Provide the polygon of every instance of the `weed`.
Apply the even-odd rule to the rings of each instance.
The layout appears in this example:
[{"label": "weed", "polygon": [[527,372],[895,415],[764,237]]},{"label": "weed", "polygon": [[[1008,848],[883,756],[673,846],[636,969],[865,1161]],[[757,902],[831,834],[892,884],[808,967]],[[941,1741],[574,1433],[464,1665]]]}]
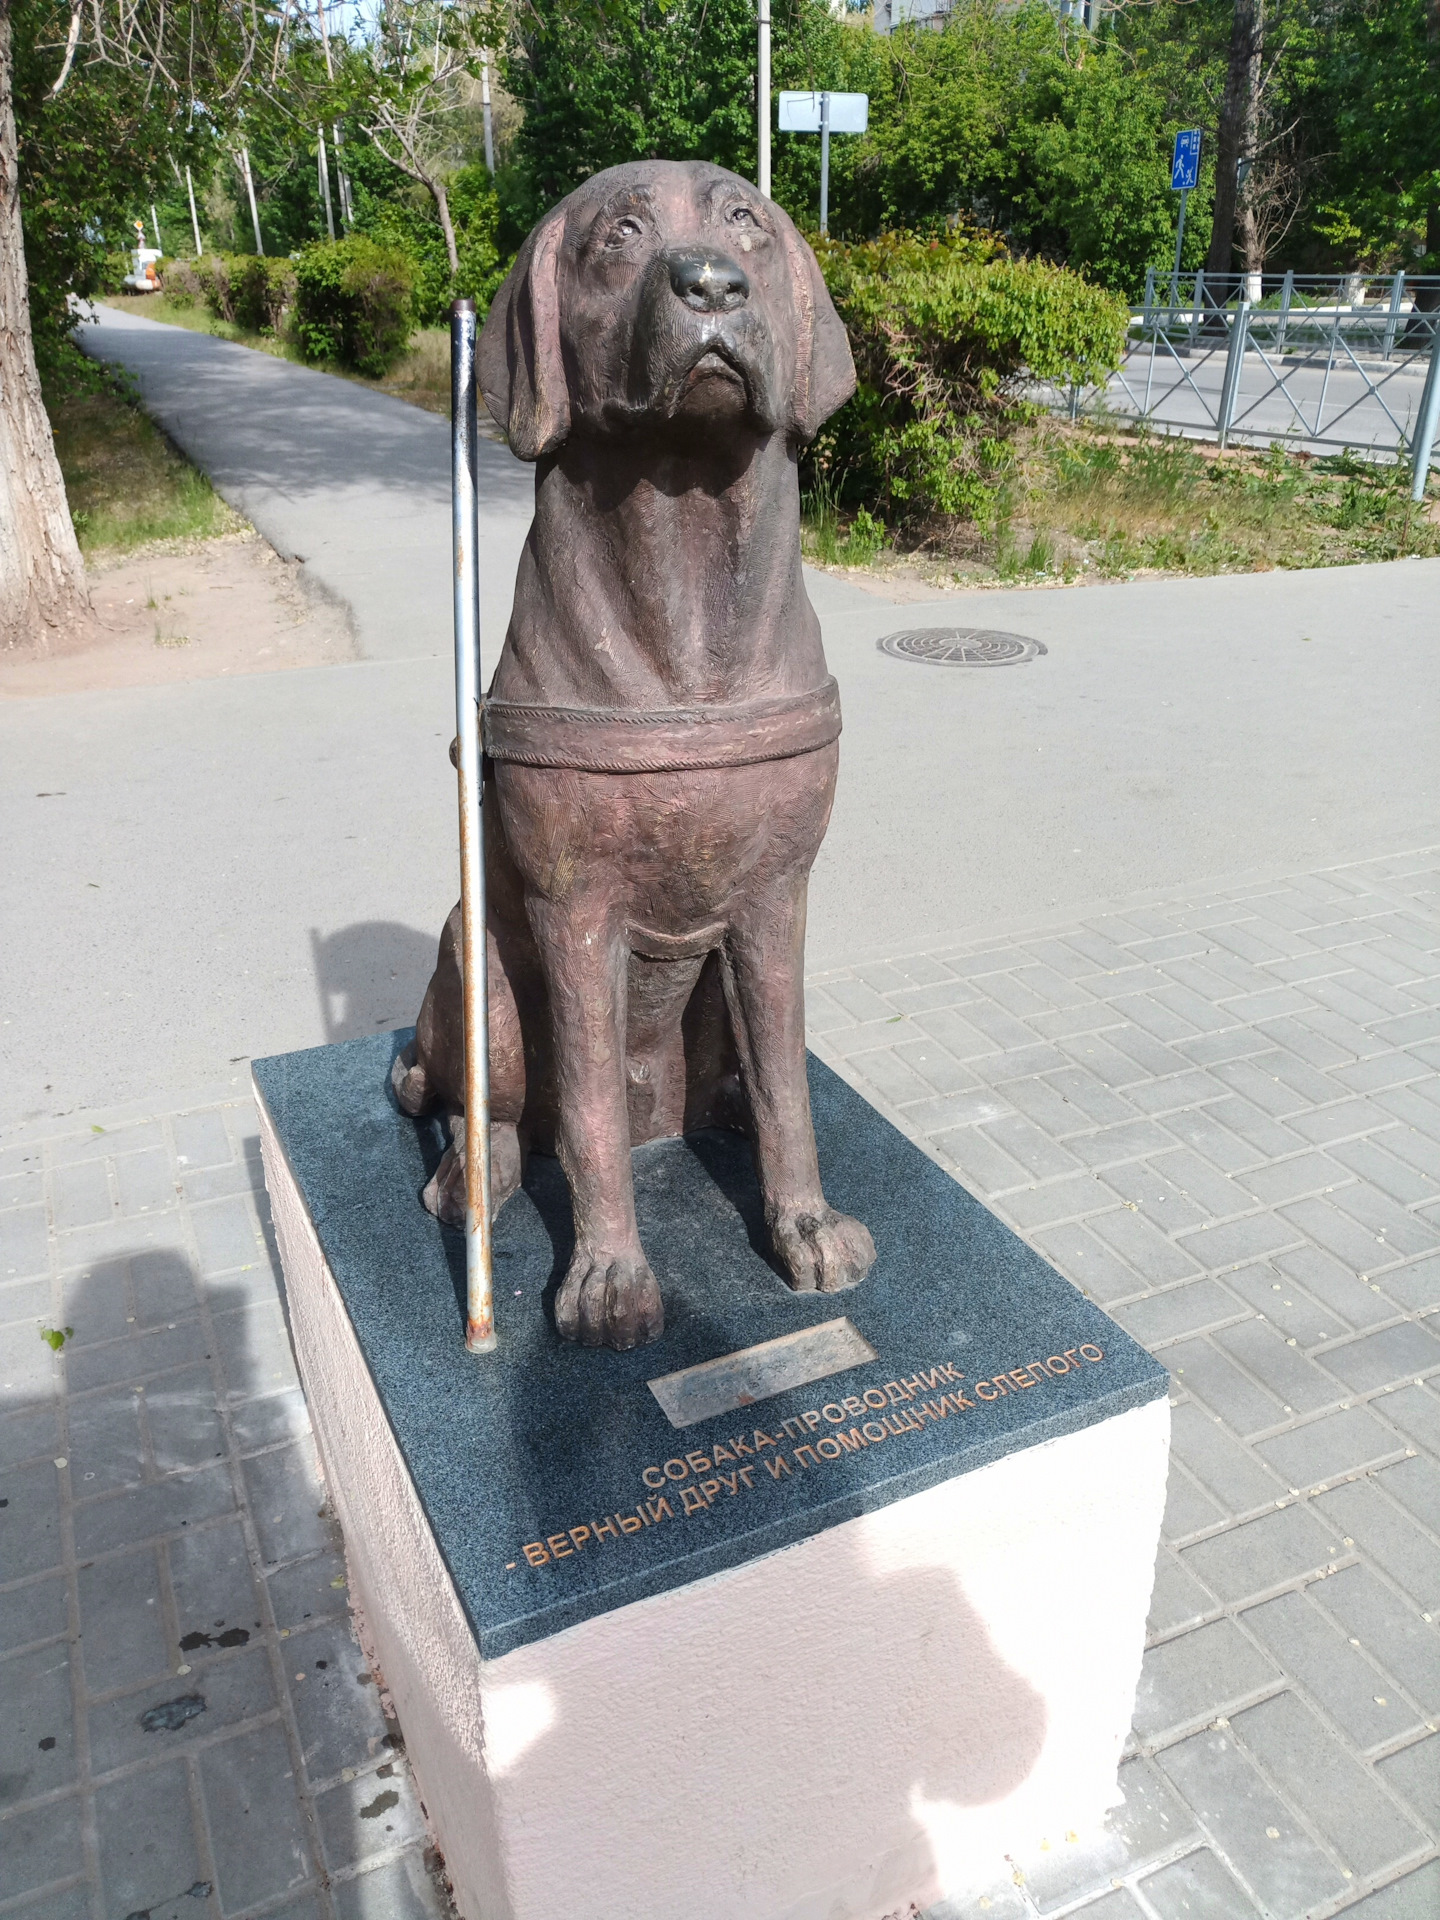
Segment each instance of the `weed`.
[{"label": "weed", "polygon": [[68,1338],[73,1337],[74,1331],[72,1326],[67,1326],[62,1329],[43,1327],[39,1330],[41,1339],[56,1353],[60,1352]]}]

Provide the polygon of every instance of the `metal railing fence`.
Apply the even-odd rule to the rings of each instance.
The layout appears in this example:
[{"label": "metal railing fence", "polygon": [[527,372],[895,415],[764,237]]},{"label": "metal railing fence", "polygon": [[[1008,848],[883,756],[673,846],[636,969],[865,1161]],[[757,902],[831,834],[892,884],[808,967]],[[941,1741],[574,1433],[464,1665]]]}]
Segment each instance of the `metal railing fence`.
[{"label": "metal railing fence", "polygon": [[1414,468],[1414,498],[1422,498],[1440,416],[1440,276],[1185,275],[1167,276],[1150,271],[1143,304],[1131,312],[1129,343],[1121,367],[1107,382],[1090,388],[1044,389],[1040,395],[1072,417],[1101,416],[1203,439],[1293,444],[1316,450],[1347,449],[1402,461]]}]

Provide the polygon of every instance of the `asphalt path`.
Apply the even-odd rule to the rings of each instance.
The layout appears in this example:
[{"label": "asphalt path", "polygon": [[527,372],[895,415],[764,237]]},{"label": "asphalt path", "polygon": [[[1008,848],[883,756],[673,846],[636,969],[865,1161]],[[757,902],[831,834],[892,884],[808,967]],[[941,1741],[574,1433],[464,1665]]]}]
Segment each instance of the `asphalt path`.
[{"label": "asphalt path", "polygon": [[[449,623],[448,443],[445,423],[368,389],[198,335],[107,314],[86,344],[133,367],[155,415],[280,550],[303,556],[306,576],[351,605],[363,658],[342,666],[0,704],[0,809],[8,826],[0,871],[0,1125],[229,1084],[249,1057],[405,1023],[413,1016],[457,882]],[[815,972],[961,933],[1089,911],[1144,890],[1361,858],[1440,840],[1440,561],[961,596],[900,608],[819,575],[810,578],[845,710],[840,796],[812,883],[808,965]],[[530,473],[489,442],[481,452],[486,649],[499,639],[528,513]],[[1023,665],[975,670],[891,659],[875,643],[893,630],[953,624],[1006,629],[1043,641],[1047,653]]]}]

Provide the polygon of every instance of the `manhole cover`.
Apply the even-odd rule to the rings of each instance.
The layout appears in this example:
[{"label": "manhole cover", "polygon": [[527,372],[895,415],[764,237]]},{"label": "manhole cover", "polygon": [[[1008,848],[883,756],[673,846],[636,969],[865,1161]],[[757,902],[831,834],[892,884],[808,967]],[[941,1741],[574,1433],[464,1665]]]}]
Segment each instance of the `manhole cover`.
[{"label": "manhole cover", "polygon": [[934,628],[901,631],[884,637],[878,643],[880,651],[897,658],[944,664],[991,667],[1028,661],[1047,652],[1043,643],[1021,635],[993,630],[954,628]]}]

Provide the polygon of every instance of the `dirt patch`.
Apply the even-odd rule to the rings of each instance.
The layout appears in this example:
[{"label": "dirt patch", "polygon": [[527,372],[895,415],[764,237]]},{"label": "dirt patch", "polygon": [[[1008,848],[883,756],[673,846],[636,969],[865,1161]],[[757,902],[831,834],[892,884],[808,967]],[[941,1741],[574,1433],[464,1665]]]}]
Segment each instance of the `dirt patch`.
[{"label": "dirt patch", "polygon": [[20,649],[0,654],[0,698],[24,698],[337,664],[357,657],[348,613],[303,584],[298,563],[283,561],[258,534],[249,532],[201,541],[165,543],[109,561],[92,557],[89,574],[94,617],[45,651]]}]

